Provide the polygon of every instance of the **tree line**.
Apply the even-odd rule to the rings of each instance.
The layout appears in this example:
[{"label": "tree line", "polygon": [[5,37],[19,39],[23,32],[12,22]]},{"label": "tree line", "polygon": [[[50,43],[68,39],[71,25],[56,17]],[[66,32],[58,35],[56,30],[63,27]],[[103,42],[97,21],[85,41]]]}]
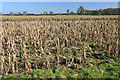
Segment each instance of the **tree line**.
[{"label": "tree line", "polygon": [[109,8],[105,9],[93,10],[86,10],[81,6],[80,6],[77,11],[77,14],[82,15],[119,15],[120,11],[119,12],[120,8]]},{"label": "tree line", "polygon": [[[27,13],[27,11],[22,12],[24,13],[18,12],[13,13],[15,12],[11,12],[8,14],[5,15],[119,15],[120,13],[120,8],[109,8],[105,9],[93,10],[87,10],[83,8],[85,7],[81,6],[77,9],[77,11],[76,12],[72,12],[71,10],[71,13],[69,8],[68,10],[67,8],[66,13],[55,13],[52,11],[48,12],[44,12],[41,14],[31,14]],[[1,11],[0,14],[2,14]],[[3,15],[4,15],[4,14],[3,13]]]}]

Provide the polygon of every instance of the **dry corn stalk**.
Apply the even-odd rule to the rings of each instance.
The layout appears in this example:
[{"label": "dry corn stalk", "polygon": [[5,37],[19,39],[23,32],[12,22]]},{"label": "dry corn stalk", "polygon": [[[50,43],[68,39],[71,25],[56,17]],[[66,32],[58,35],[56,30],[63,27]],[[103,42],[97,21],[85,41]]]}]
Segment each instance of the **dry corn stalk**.
[{"label": "dry corn stalk", "polygon": [[11,61],[11,57],[10,53],[8,53],[8,57],[9,63],[9,67],[10,69]]},{"label": "dry corn stalk", "polygon": [[5,55],[4,48],[2,53],[1,60],[1,74],[4,74],[4,64],[5,60],[4,62],[5,57],[4,53]]},{"label": "dry corn stalk", "polygon": [[83,46],[84,44],[83,51],[83,55],[85,60],[87,60],[86,56],[86,52],[85,47],[86,49],[85,44],[84,42]]},{"label": "dry corn stalk", "polygon": [[[68,64],[70,64],[72,66],[77,67],[77,65],[74,61],[75,59],[80,61],[79,62],[79,63],[83,61],[84,59],[88,60],[86,56],[87,55],[85,49],[86,47],[91,54],[95,54],[94,49],[88,44],[90,40],[91,41],[93,46],[97,46],[96,45],[100,48],[98,49],[102,49],[103,45],[106,46],[104,50],[102,51],[107,51],[109,56],[113,56],[111,57],[118,56],[119,54],[119,50],[117,37],[118,33],[118,25],[115,23],[118,23],[117,20],[113,19],[112,20],[108,19],[108,20],[104,18],[99,20],[93,19],[88,20],[74,19],[67,20],[67,19],[53,19],[47,20],[49,19],[35,18],[31,19],[27,18],[15,19],[9,18],[11,19],[4,19],[2,27],[3,33],[2,31],[3,36],[2,40],[4,44],[2,44],[3,48],[8,55],[8,59],[9,61],[8,66],[12,67],[13,73],[14,73],[16,69],[16,72],[19,72],[20,68],[19,66],[21,66],[25,63],[25,68],[22,67],[22,71],[26,68],[30,69],[32,69],[32,67],[28,67],[32,65],[31,64],[30,62],[34,61],[33,64],[37,64],[36,67],[36,69],[40,67],[46,67],[44,66],[38,66],[38,62],[39,63],[41,63],[46,62],[45,59],[47,60],[47,68],[49,68],[55,64],[52,62],[56,61],[56,65],[60,65],[61,61],[60,55],[64,57],[65,57],[66,66]],[[81,55],[77,57],[69,56],[64,56],[65,53],[69,54],[72,51],[67,50],[66,52],[65,49],[71,49],[71,47],[79,47],[81,51],[79,52],[80,54]],[[16,64],[13,64],[11,60],[10,61],[12,55],[15,51],[16,53],[16,60],[14,55],[14,57],[13,63],[14,62],[17,61]],[[26,56],[26,62],[24,63],[24,62],[25,60],[23,60]],[[37,54],[43,54],[39,56]],[[37,58],[40,58],[40,60],[37,60]],[[22,61],[20,63],[19,61],[22,59]],[[7,65],[3,65],[3,67],[7,66]],[[54,55],[55,57],[57,59],[54,59]],[[31,60],[29,63],[29,59],[31,59]],[[17,67],[15,70],[14,67]],[[4,59],[3,57],[3,61],[4,63]],[[84,45],[81,44],[84,43]],[[77,53],[77,48],[76,51]],[[35,52],[35,57],[34,55]],[[48,57],[51,56],[53,57]]]},{"label": "dry corn stalk", "polygon": [[12,72],[14,75],[15,71],[15,66],[13,62],[12,63]]},{"label": "dry corn stalk", "polygon": [[119,48],[120,50],[119,45],[120,45],[119,42],[119,38],[117,38],[116,47],[116,56],[119,56],[120,52],[119,54]]}]

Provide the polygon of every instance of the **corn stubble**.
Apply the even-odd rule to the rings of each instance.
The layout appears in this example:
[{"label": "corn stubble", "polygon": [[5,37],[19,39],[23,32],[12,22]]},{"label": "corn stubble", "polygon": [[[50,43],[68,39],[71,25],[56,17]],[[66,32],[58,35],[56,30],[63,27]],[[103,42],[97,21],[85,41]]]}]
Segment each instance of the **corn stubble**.
[{"label": "corn stubble", "polygon": [[[90,20],[74,19],[67,20],[63,19],[41,19],[43,18],[38,19],[34,18],[33,19],[29,19],[25,18],[27,19],[16,19],[18,20],[10,19],[3,19],[2,24],[2,36],[3,34],[2,41],[3,52],[2,61],[2,74],[7,75],[7,74],[22,73],[31,71],[35,69],[47,69],[52,68],[56,66],[60,66],[63,65],[69,67],[73,66],[74,68],[79,67],[80,63],[85,62],[89,60],[86,53],[87,51],[89,52],[91,56],[97,54],[107,51],[107,57],[111,58],[114,57],[118,57],[119,55],[119,49],[118,26],[118,20],[116,19],[89,19]],[[99,47],[99,50],[103,48],[104,45],[104,49],[103,51],[98,53],[94,51],[94,48],[89,45],[90,41],[98,47]],[[75,53],[81,54],[78,56],[74,56]],[[75,50],[73,54],[69,54],[73,51],[71,50]],[[67,53],[67,56],[64,55]]]}]

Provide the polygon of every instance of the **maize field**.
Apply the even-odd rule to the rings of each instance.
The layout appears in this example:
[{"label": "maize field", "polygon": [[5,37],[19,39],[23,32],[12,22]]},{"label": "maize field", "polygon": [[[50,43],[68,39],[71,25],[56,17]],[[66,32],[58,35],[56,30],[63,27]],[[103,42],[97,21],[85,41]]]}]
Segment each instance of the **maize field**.
[{"label": "maize field", "polygon": [[93,62],[95,58],[96,59],[104,60],[109,59],[113,59],[120,56],[119,39],[119,32],[118,34],[119,28],[119,21],[117,17],[101,17],[103,18],[95,17],[91,17],[93,18],[87,17],[87,16],[83,18],[81,17],[75,17],[71,18],[67,17],[61,18],[59,17],[61,16],[44,18],[40,17],[27,17],[25,16],[20,18],[18,17],[3,17],[2,22],[2,30],[1,28],[2,34],[2,58],[1,70],[3,75],[13,74],[22,73],[26,73],[34,71],[32,70],[47,69],[51,69],[57,66],[66,66],[66,67],[74,69],[79,68],[82,63],[91,62]]}]

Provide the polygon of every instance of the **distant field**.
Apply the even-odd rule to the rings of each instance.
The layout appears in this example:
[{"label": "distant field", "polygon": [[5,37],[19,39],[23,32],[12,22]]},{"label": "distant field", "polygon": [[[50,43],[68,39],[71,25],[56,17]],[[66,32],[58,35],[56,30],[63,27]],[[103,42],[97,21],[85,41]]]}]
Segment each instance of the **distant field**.
[{"label": "distant field", "polygon": [[26,18],[30,19],[28,18],[34,18],[39,19],[37,18],[48,19],[52,19],[50,18],[55,19],[99,19],[104,18],[105,19],[114,18],[118,18],[118,15],[94,15],[96,16],[90,15],[43,15],[39,16],[2,16],[2,19],[14,19],[12,18],[17,19],[28,19]]}]

